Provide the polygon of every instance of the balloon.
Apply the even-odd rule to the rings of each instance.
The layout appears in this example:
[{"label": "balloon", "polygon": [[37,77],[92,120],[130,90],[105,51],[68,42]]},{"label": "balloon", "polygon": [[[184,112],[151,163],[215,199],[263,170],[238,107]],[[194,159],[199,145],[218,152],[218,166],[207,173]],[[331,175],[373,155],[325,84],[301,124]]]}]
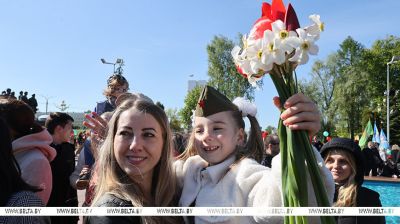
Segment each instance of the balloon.
[{"label": "balloon", "polygon": [[325,137],[329,136],[329,132],[325,131],[324,130],[323,134]]},{"label": "balloon", "polygon": [[331,141],[333,139],[329,136],[327,137],[326,138],[327,142]]}]

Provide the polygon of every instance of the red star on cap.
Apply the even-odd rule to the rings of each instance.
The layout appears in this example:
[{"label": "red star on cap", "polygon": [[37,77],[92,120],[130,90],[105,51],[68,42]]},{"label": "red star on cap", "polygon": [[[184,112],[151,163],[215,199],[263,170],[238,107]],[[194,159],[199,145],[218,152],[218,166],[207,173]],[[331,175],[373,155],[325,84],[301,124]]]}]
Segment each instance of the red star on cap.
[{"label": "red star on cap", "polygon": [[198,105],[202,108],[204,108],[204,102],[205,104],[204,100],[200,100],[198,103]]}]

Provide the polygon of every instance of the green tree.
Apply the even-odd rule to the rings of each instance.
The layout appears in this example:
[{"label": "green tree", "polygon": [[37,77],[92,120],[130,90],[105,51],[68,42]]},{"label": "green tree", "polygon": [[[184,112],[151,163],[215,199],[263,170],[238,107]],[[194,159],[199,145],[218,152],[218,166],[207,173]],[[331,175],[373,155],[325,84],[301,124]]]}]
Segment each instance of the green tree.
[{"label": "green tree", "polygon": [[[239,74],[234,63],[231,55],[231,51],[236,44],[231,40],[225,37],[221,36],[215,36],[211,43],[207,46],[208,60],[208,75],[210,78],[208,84],[214,87],[229,98],[231,100],[239,96],[245,96],[250,100],[254,100],[254,92],[255,88],[250,85],[248,81]],[[262,85],[262,82],[259,83]]]},{"label": "green tree", "polygon": [[337,110],[337,106],[333,102],[334,100],[333,95],[336,85],[335,85],[338,74],[338,58],[337,54],[330,54],[325,62],[320,60],[318,60],[313,64],[310,81],[306,81],[304,80],[300,81],[299,86],[302,92],[306,95],[310,97],[318,106],[322,116],[321,127],[321,133],[317,134],[322,137],[322,131],[327,131],[333,135],[337,135],[334,133],[335,127],[334,128],[335,120],[335,115]]},{"label": "green tree", "polygon": [[339,119],[346,122],[346,128],[350,138],[354,139],[354,135],[362,132],[362,126],[360,121],[364,110],[369,107],[369,94],[364,90],[368,83],[368,76],[362,65],[363,56],[365,49],[361,44],[350,37],[347,37],[342,43],[337,53],[338,57],[338,70],[337,85],[341,87],[334,90],[335,103],[338,108]]},{"label": "green tree", "polygon": [[[389,62],[394,55],[400,55],[400,38],[392,35],[390,35],[384,39],[375,41],[370,49],[366,50],[363,56],[363,67],[368,74],[369,85],[366,87],[366,91],[371,95],[371,110],[380,115],[385,132],[386,132],[386,120],[387,112],[386,102],[387,76],[387,62]],[[395,113],[398,109],[398,101],[395,95],[396,90],[400,90],[400,63],[395,63],[390,66],[390,88],[391,92],[390,101],[390,125],[390,144],[400,141],[400,123],[396,122],[400,120],[400,113]]]},{"label": "green tree", "polygon": [[277,128],[273,126],[269,126],[271,125],[268,126],[263,130],[266,131],[270,134],[274,133],[277,134]]},{"label": "green tree", "polygon": [[182,130],[180,118],[177,109],[173,109],[169,108],[165,111],[167,116],[168,117],[171,130],[175,132],[181,132]]},{"label": "green tree", "polygon": [[186,130],[190,130],[192,125],[192,121],[191,117],[193,113],[192,111],[196,109],[197,102],[199,98],[203,87],[201,86],[197,86],[191,90],[187,95],[184,101],[184,106],[179,112],[180,118],[181,116],[181,121],[183,125]]}]

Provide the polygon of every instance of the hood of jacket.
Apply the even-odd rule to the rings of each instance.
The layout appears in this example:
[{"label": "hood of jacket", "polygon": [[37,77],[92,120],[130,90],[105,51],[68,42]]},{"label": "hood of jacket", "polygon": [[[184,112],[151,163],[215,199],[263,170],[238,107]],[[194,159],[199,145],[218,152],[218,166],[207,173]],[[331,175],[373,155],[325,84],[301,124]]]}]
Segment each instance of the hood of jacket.
[{"label": "hood of jacket", "polygon": [[45,129],[40,132],[24,136],[17,139],[12,142],[12,147],[14,155],[15,154],[29,150],[31,150],[35,149],[40,150],[43,154],[49,161],[50,162],[55,158],[56,154],[56,150],[52,147],[50,145],[53,141],[52,137],[46,129]]}]

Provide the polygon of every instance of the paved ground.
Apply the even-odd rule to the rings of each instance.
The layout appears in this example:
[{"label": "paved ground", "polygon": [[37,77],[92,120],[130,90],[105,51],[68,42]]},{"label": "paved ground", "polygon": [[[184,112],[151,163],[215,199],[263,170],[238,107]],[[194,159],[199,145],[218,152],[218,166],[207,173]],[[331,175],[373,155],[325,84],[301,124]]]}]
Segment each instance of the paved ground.
[{"label": "paved ground", "polygon": [[[84,202],[85,196],[85,190],[78,190],[77,193],[78,191],[78,195],[79,207],[81,207],[83,202]],[[78,224],[82,224],[82,217],[80,217]]]}]

